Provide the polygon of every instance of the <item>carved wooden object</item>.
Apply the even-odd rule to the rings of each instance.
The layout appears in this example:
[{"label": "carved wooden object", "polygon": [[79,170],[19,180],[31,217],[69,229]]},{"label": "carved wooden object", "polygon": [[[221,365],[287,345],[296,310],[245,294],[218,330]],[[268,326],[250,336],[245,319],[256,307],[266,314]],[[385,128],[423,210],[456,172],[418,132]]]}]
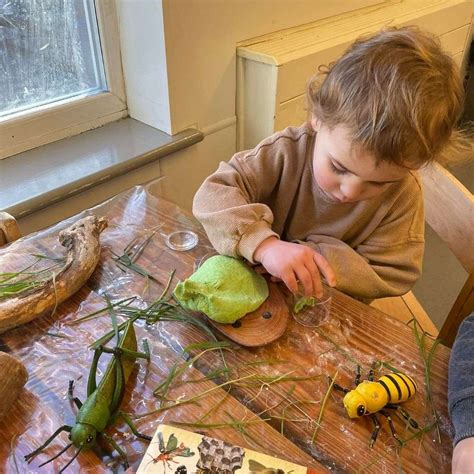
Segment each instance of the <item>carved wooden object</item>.
[{"label": "carved wooden object", "polygon": [[21,293],[17,296],[0,301],[0,334],[12,328],[28,322],[50,311],[67,299],[84,285],[93,272],[100,258],[100,247],[99,238],[100,234],[107,225],[106,220],[90,216],[79,220],[71,226],[59,233],[59,241],[67,250],[66,262],[62,269],[53,277],[33,289]]}]

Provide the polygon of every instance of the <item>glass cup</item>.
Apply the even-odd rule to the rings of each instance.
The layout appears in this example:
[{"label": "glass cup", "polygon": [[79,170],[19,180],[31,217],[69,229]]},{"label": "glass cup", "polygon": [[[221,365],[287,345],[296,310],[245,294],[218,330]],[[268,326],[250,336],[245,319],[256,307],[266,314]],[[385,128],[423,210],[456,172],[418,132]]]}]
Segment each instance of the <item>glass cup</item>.
[{"label": "glass cup", "polygon": [[294,319],[301,324],[308,327],[317,327],[325,323],[329,319],[330,315],[332,297],[330,287],[323,284],[323,295],[321,298],[311,297],[309,298],[304,296],[303,291],[291,296],[291,309]]}]

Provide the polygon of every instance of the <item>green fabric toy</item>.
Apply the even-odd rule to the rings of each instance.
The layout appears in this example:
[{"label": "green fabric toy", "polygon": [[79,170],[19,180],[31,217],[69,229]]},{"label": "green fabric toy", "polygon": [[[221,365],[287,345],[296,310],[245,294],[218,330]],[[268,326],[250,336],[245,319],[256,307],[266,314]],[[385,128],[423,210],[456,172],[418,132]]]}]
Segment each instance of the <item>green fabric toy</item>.
[{"label": "green fabric toy", "polygon": [[269,293],[266,280],[241,260],[225,256],[217,255],[208,259],[186,280],[178,283],[174,291],[174,296],[183,308],[194,311],[200,311],[217,322],[230,324],[258,308],[266,299]]}]

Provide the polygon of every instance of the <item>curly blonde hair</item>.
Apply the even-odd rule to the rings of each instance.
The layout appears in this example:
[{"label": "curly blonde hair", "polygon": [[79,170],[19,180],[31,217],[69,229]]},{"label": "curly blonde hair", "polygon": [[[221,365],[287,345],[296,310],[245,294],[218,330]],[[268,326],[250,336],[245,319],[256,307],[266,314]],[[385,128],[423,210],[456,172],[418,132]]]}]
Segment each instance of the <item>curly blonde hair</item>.
[{"label": "curly blonde hair", "polygon": [[443,51],[436,37],[415,27],[386,28],[372,36],[360,39],[353,43],[335,63],[326,68],[321,68],[308,84],[307,95],[310,112],[326,126],[330,128],[342,124],[348,127],[355,143],[360,145],[373,154],[377,162],[389,161],[405,167],[418,168],[434,160],[443,161],[443,155],[452,154],[454,149],[465,148],[466,142],[455,128],[463,109],[464,91],[459,69],[449,54]]}]

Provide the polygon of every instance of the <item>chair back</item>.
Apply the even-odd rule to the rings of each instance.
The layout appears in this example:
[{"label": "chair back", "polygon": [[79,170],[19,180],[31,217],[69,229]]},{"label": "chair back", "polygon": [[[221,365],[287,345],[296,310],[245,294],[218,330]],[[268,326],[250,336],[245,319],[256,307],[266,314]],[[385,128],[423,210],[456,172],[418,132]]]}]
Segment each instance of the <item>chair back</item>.
[{"label": "chair back", "polygon": [[474,199],[472,194],[446,169],[437,163],[433,163],[419,172],[423,187],[425,210],[425,219],[435,232],[448,246],[468,274],[468,278],[445,321],[440,331],[439,336],[447,346],[451,346],[457,333],[459,326],[464,318],[474,310]]}]

